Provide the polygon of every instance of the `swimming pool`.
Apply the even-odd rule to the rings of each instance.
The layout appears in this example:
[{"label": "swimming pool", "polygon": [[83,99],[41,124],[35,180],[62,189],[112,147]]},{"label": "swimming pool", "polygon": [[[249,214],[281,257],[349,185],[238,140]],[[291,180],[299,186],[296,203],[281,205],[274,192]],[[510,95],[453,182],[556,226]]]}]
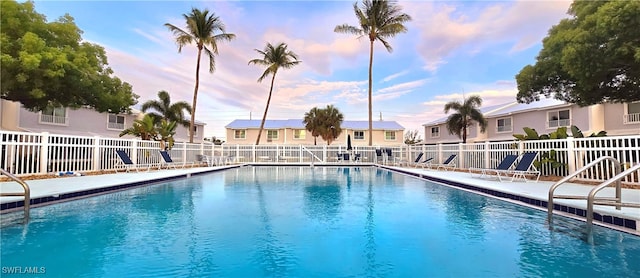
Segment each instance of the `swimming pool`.
[{"label": "swimming pool", "polygon": [[29,225],[7,225],[1,228],[1,261],[3,273],[31,267],[45,271],[48,275],[64,277],[149,277],[165,276],[182,277],[262,277],[266,276],[321,277],[387,276],[400,277],[539,277],[544,276],[579,277],[640,277],[640,237],[594,226],[594,245],[583,241],[583,223],[569,219],[557,220],[552,231],[545,224],[546,212],[459,190],[374,167],[243,167],[171,182],[33,209]]}]

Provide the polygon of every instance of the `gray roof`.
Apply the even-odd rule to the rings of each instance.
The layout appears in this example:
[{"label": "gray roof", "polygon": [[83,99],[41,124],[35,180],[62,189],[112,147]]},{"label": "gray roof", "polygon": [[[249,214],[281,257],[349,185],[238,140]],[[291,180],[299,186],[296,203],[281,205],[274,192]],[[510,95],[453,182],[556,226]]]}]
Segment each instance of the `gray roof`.
[{"label": "gray roof", "polygon": [[[303,129],[306,127],[301,119],[288,119],[286,120],[266,120],[264,127],[266,129],[279,129],[284,128],[299,129]],[[260,126],[261,120],[235,120],[224,127],[231,129],[246,129],[259,128]],[[372,121],[373,129],[382,130],[404,130],[404,127],[394,121]],[[341,127],[345,129],[364,130],[368,129],[368,121],[343,121]]]},{"label": "gray roof", "polygon": [[[485,115],[503,107],[513,103],[509,102],[511,103],[507,103],[496,105],[488,106],[479,108],[480,112],[484,114]],[[431,126],[440,124],[445,123],[447,119],[450,116],[444,116],[446,117],[439,118],[433,121],[432,121],[422,125],[424,126]]]}]

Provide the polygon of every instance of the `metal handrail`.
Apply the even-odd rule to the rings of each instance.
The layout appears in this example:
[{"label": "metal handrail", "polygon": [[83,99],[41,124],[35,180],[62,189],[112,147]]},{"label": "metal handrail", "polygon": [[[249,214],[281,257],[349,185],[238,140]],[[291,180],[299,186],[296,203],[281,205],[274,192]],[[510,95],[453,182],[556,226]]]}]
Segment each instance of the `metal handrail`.
[{"label": "metal handrail", "polygon": [[0,193],[0,196],[24,196],[24,206],[23,204],[24,212],[24,216],[27,221],[29,219],[30,203],[30,189],[27,183],[25,182],[21,179],[5,170],[1,168],[0,169],[0,173],[19,183],[23,188],[24,189],[24,193]]},{"label": "metal handrail", "polygon": [[[305,146],[301,145],[300,144],[301,149],[306,151],[307,152],[312,155],[312,157],[319,161],[319,162],[323,162],[323,160],[321,159],[308,149]],[[312,159],[311,164],[313,167],[313,161]]]},{"label": "metal handrail", "polygon": [[[587,224],[591,226],[593,219],[593,208],[595,201],[595,197],[596,193],[606,187],[610,186],[614,182],[620,183],[621,179],[634,172],[640,170],[640,164],[638,164],[618,174],[612,178],[604,182],[590,191],[587,198]],[[621,206],[630,207],[640,207],[640,204],[629,203],[627,204],[621,202],[621,198],[616,192],[616,208],[619,210]],[[613,204],[607,203],[597,203],[603,205],[611,205]],[[620,189],[619,184],[617,188],[619,191]]]},{"label": "metal handrail", "polygon": [[[621,171],[621,166],[619,161],[613,157],[609,156],[604,156],[595,160],[574,172],[574,173],[570,175],[565,177],[551,186],[549,190],[548,199],[548,218],[550,221],[553,213],[553,207],[554,191],[561,185],[585,171],[600,163],[605,160],[613,161],[615,168],[615,172],[617,176]],[[616,186],[616,198],[620,200],[621,190],[621,183],[618,179]],[[586,197],[576,196],[556,196],[557,198],[570,199],[586,199]],[[618,205],[616,209],[621,209]]]}]

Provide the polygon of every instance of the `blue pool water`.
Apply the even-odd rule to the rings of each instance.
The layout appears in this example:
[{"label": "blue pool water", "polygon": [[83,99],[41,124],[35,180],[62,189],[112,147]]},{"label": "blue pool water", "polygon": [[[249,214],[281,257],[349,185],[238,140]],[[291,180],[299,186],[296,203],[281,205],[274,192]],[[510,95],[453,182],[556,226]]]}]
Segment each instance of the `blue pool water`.
[{"label": "blue pool water", "polygon": [[551,231],[545,224],[545,212],[513,204],[376,168],[298,167],[244,167],[177,181],[33,209],[29,225],[5,223],[1,230],[1,263],[4,277],[12,267],[21,267],[22,271],[37,268],[48,277],[377,277],[640,277],[640,237],[600,227],[594,227],[594,245],[584,241],[583,222],[563,218]]}]

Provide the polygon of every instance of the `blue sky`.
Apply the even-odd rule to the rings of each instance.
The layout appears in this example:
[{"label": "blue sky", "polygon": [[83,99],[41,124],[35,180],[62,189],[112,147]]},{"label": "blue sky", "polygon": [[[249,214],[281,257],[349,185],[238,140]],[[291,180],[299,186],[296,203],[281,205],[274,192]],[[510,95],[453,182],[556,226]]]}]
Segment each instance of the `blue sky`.
[{"label": "blue sky", "polygon": [[[83,38],[106,48],[110,66],[118,77],[132,85],[134,92],[140,96],[139,103],[157,98],[157,91],[167,90],[175,101],[183,100],[191,103],[195,80],[196,46],[187,46],[179,54],[171,34],[163,24],[168,23],[184,28],[182,14],[189,13],[192,7],[211,10],[223,20],[228,32],[236,35],[236,39],[220,45],[214,74],[208,74],[207,60],[203,60],[196,119],[206,123],[205,136],[225,136],[224,126],[236,119],[262,119],[271,80],[256,81],[265,69],[255,65],[248,65],[249,60],[260,57],[254,49],[263,49],[266,43],[287,43],[290,50],[298,54],[302,63],[291,69],[277,73],[272,102],[269,108],[268,119],[301,119],[311,108],[334,104],[345,116],[345,120],[367,120],[368,66],[368,39],[333,32],[334,26],[345,23],[356,26],[352,1],[36,1],[36,10],[52,21],[68,12],[83,32]],[[399,1],[404,11],[414,19],[407,25],[409,31],[389,40],[394,52],[388,53],[379,42],[375,43],[373,74],[373,103],[374,119],[395,120],[409,130],[423,131],[423,124],[445,116],[442,106],[452,100],[462,100],[463,95],[477,94],[482,97],[486,106],[514,101],[517,90],[515,76],[525,65],[534,63],[548,30],[565,17],[571,2],[562,0],[546,1]]]}]

